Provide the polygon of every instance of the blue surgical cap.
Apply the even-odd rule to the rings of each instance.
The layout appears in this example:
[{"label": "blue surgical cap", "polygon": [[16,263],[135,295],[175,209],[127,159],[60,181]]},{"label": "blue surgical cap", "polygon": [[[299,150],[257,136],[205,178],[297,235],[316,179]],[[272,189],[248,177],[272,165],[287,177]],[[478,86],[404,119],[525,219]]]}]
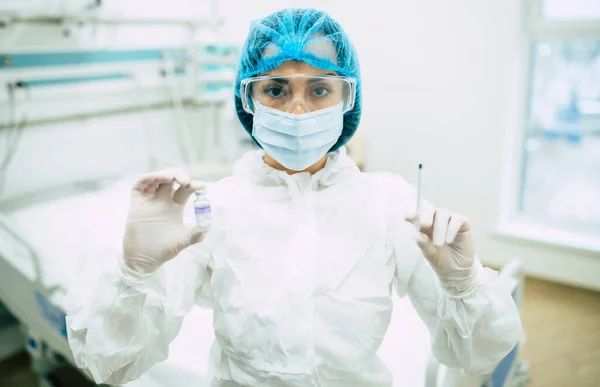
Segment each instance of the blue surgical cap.
[{"label": "blue surgical cap", "polygon": [[[361,89],[359,65],[356,51],[340,24],[323,11],[312,9],[284,9],[252,23],[249,33],[242,50],[235,88],[235,105],[238,117],[245,130],[252,136],[253,115],[244,111],[240,95],[240,85],[242,80],[270,71],[280,66],[283,62],[291,60],[303,61],[319,69],[335,71],[340,75],[355,78],[357,83],[354,108],[344,114],[344,124],[342,134],[330,151],[334,151],[347,143],[357,130],[361,115]],[[328,49],[323,49],[331,46],[335,47],[335,55]],[[256,140],[252,137],[256,145],[260,147]]]}]

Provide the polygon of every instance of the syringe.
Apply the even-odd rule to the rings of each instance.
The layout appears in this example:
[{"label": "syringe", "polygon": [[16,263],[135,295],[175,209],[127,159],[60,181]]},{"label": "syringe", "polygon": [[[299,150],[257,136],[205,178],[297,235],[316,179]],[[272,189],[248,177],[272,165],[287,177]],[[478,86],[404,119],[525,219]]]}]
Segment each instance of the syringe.
[{"label": "syringe", "polygon": [[419,164],[418,171],[417,193],[416,215],[415,224],[415,228],[418,234],[420,231],[420,213],[421,191],[421,180],[422,164]]}]

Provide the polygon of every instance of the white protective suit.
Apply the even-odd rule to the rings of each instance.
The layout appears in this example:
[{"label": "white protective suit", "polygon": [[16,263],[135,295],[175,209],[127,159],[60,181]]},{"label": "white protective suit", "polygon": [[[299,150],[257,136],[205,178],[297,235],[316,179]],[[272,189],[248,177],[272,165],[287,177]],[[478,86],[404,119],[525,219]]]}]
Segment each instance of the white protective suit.
[{"label": "white protective suit", "polygon": [[391,374],[376,355],[387,329],[392,315],[392,286],[401,297],[407,294],[431,333],[433,352],[442,363],[474,373],[488,374],[522,337],[520,317],[506,285],[497,279],[497,273],[477,263],[477,291],[461,299],[441,290],[439,281],[412,237],[415,228],[404,220],[405,209],[416,202],[414,189],[398,176],[382,173],[361,173],[342,149],[329,155],[325,168],[315,174],[301,173],[290,175],[267,166],[262,159],[263,151],[249,152],[237,162],[233,174],[208,188],[213,211],[213,224],[204,241],[187,249],[148,278],[141,280],[120,264],[119,250],[107,258],[105,270],[84,277],[69,293],[66,303],[69,340],[77,363],[99,382],[119,384],[134,380],[156,363],[167,359],[169,343],[175,338],[183,318],[194,304],[208,299],[214,309],[215,341],[212,354],[213,386],[267,386],[306,387],[392,386]]}]

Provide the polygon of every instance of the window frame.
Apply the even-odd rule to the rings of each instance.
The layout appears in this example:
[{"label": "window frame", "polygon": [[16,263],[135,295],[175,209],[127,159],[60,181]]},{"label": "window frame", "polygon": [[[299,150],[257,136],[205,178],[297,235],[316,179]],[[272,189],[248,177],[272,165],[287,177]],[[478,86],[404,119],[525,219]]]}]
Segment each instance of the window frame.
[{"label": "window frame", "polygon": [[553,20],[543,18],[543,0],[526,0],[522,7],[518,65],[516,73],[516,104],[512,105],[515,115],[510,117],[505,150],[498,221],[492,233],[498,236],[587,252],[600,253],[600,232],[592,230],[588,231],[577,231],[563,227],[552,226],[547,220],[538,219],[520,212],[523,182],[525,175],[525,142],[528,136],[530,113],[534,51],[534,44],[541,39],[564,38],[595,38],[600,40],[600,20]]}]

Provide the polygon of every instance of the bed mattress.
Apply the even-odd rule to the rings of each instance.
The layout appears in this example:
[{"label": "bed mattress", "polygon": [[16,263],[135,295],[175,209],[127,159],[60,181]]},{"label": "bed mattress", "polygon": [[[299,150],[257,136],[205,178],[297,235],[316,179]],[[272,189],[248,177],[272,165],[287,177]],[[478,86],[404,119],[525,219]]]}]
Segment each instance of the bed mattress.
[{"label": "bed mattress", "polygon": [[131,179],[116,181],[100,190],[36,204],[5,214],[12,228],[28,242],[40,255],[40,268],[41,278],[37,278],[34,261],[29,250],[9,232],[0,226],[0,255],[21,272],[24,276],[32,281],[38,281],[48,288],[57,287],[68,290],[88,261],[102,259],[109,246],[119,244],[123,234],[125,220],[128,207]]}]

